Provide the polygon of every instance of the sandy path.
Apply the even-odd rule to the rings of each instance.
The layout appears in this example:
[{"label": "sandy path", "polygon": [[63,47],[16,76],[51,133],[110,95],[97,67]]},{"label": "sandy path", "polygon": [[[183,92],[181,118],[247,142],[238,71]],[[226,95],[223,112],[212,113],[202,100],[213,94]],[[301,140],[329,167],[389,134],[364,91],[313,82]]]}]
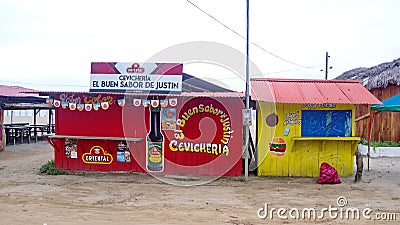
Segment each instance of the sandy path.
[{"label": "sandy path", "polygon": [[90,173],[75,175],[52,176],[39,174],[38,170],[40,166],[53,158],[52,147],[45,142],[35,144],[8,146],[6,151],[0,153],[0,224],[168,224],[316,224],[366,224],[365,220],[330,219],[327,213],[324,219],[310,220],[282,220],[275,214],[273,219],[260,220],[257,216],[257,210],[267,202],[270,207],[290,209],[296,207],[300,210],[304,208],[314,208],[318,211],[330,205],[337,207],[336,199],[340,196],[346,196],[348,203],[347,207],[357,208],[361,210],[367,207],[374,211],[370,214],[373,218],[376,213],[395,213],[397,221],[370,220],[367,224],[400,224],[400,158],[385,158],[371,159],[371,170],[363,172],[363,182],[355,184],[352,177],[342,177],[342,185],[318,185],[315,178],[276,178],[251,176],[249,181],[245,182],[240,178],[221,178],[206,185],[186,187],[167,184],[148,175],[127,173]]}]

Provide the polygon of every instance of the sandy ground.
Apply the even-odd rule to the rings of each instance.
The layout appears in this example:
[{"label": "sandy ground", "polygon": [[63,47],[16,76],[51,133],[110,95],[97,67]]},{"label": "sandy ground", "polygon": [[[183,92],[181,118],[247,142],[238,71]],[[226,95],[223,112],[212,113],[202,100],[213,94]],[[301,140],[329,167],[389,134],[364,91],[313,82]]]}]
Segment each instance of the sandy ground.
[{"label": "sandy ground", "polygon": [[[355,184],[352,177],[341,177],[342,184],[334,185],[316,185],[316,178],[280,178],[251,176],[246,183],[242,178],[221,178],[203,185],[186,187],[168,184],[148,175],[132,173],[91,173],[53,176],[39,174],[39,167],[54,157],[51,146],[45,142],[12,146],[7,146],[6,151],[0,153],[0,224],[159,224],[354,224],[400,224],[400,158],[371,158],[371,171],[364,171],[362,182]],[[348,204],[341,209],[356,208],[361,211],[369,207],[373,212],[369,214],[373,219],[379,215],[395,214],[397,221],[340,219],[332,219],[327,212],[324,218],[315,220],[301,219],[280,219],[275,211],[272,218],[260,219],[257,214],[258,209],[268,204],[268,209],[275,208],[297,209],[312,208],[319,211],[330,206],[338,208],[337,199],[340,195],[346,197]],[[179,177],[168,177],[164,179],[176,180],[185,184],[186,180]],[[282,216],[290,216],[288,212]]]}]

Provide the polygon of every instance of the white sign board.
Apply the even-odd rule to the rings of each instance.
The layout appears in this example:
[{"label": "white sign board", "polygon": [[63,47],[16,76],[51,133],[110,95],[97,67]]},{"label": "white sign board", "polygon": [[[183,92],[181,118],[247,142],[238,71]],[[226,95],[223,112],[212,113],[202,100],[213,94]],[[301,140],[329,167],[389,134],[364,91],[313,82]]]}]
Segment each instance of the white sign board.
[{"label": "white sign board", "polygon": [[178,63],[138,63],[104,62],[91,62],[90,92],[141,92],[145,93],[149,92],[156,93],[180,93],[182,90],[182,73],[183,65]]}]

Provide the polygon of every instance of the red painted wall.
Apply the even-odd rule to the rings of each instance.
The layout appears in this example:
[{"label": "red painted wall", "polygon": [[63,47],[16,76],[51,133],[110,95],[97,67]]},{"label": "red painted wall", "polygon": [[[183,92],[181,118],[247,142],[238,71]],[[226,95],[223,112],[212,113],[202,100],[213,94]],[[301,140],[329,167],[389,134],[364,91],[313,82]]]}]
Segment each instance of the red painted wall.
[{"label": "red painted wall", "polygon": [[[221,175],[232,176],[241,176],[241,171],[242,135],[241,116],[242,102],[240,98],[207,98],[177,97],[177,106],[169,105],[165,108],[175,110],[176,118],[172,117],[177,124],[170,130],[161,130],[164,137],[164,171],[155,173],[168,174],[204,175],[217,176]],[[62,95],[52,96],[53,99],[67,102],[88,103],[108,101],[110,105],[107,110],[102,109],[87,111],[72,110],[60,107],[56,108],[56,135],[122,137],[130,137],[143,138],[143,141],[129,144],[131,162],[117,162],[117,147],[118,141],[92,140],[77,140],[77,159],[70,158],[65,153],[65,139],[53,139],[56,145],[55,152],[55,162],[57,167],[73,171],[122,171],[147,172],[146,167],[146,137],[149,130],[149,107],[139,106],[134,106],[132,97],[125,97],[126,104],[120,107],[115,101],[125,96],[119,95],[108,95],[91,94],[91,97],[80,94],[67,93]],[[110,164],[88,164],[83,161],[82,155],[89,152],[93,146],[100,146],[107,153],[112,154],[113,160]],[[144,100],[148,96],[133,97],[134,98]],[[167,97],[167,100],[176,97]],[[160,100],[166,98],[160,96]],[[221,150],[225,147],[225,151]]]}]

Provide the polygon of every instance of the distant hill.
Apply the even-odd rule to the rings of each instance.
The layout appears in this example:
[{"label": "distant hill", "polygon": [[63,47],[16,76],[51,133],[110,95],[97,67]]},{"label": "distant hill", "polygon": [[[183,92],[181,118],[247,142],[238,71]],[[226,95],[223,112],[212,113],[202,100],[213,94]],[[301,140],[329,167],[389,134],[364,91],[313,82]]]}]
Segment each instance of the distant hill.
[{"label": "distant hill", "polygon": [[377,88],[386,88],[390,84],[396,85],[400,85],[400,58],[390,62],[383,63],[369,68],[362,67],[350,70],[335,78],[337,80],[359,80],[361,84],[369,90]]}]

